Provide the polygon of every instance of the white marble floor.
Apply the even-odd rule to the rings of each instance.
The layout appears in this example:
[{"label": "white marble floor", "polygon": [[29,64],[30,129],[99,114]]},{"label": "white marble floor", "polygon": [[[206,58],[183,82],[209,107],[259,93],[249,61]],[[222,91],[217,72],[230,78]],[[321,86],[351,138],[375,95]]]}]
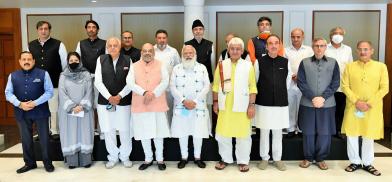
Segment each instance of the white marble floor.
[{"label": "white marble floor", "polygon": [[167,171],[158,171],[156,164],[144,171],[140,171],[137,169],[141,162],[136,162],[132,168],[124,168],[120,163],[112,169],[105,169],[104,162],[96,162],[90,169],[78,168],[71,170],[64,166],[63,162],[58,161],[54,163],[56,170],[52,173],[45,172],[41,162],[38,168],[23,174],[16,174],[15,170],[23,165],[23,160],[20,158],[0,158],[0,182],[16,182],[35,181],[39,182],[52,181],[60,182],[79,181],[87,182],[110,181],[120,182],[125,181],[143,181],[168,181],[172,182],[176,181],[241,181],[256,180],[260,181],[264,180],[273,181],[315,181],[320,182],[324,181],[333,182],[339,182],[344,181],[351,182],[366,182],[370,181],[385,182],[392,181],[392,157],[377,157],[374,164],[382,173],[380,177],[372,176],[363,170],[359,170],[353,173],[344,172],[344,168],[348,165],[348,161],[326,161],[331,169],[323,171],[313,165],[307,169],[298,168],[298,161],[290,161],[286,162],[288,168],[285,172],[278,171],[275,167],[271,165],[264,171],[259,170],[256,166],[257,162],[251,162],[250,172],[244,173],[238,172],[238,167],[235,165],[228,166],[225,170],[219,171],[214,169],[215,162],[207,162],[207,169],[199,169],[193,163],[189,163],[186,168],[181,170],[176,168],[176,162],[167,162]]}]

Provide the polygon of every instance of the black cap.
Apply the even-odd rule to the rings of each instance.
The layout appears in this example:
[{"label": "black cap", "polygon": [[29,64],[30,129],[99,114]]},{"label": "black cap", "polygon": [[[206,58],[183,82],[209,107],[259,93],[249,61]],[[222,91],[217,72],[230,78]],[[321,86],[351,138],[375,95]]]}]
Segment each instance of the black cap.
[{"label": "black cap", "polygon": [[204,28],[204,25],[202,23],[199,19],[195,20],[194,20],[192,25],[192,29],[196,27],[199,27],[200,26]]}]

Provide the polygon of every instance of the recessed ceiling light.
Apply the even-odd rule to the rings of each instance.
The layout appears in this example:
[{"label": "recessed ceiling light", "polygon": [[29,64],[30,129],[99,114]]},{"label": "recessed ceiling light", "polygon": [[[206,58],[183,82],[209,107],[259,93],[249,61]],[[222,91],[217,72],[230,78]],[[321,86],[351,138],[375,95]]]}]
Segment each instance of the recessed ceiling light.
[{"label": "recessed ceiling light", "polygon": [[96,0],[91,0],[92,3],[96,3],[98,1]]}]

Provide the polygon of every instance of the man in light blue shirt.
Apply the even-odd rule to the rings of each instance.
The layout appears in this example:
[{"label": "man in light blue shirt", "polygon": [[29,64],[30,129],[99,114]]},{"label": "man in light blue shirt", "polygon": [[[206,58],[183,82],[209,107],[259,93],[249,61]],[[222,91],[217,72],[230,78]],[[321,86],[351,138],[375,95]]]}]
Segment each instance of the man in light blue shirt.
[{"label": "man in light blue shirt", "polygon": [[50,116],[48,101],[53,95],[53,86],[50,78],[48,72],[35,67],[35,61],[32,54],[26,51],[20,54],[19,62],[22,69],[12,72],[9,76],[5,91],[6,100],[13,104],[15,116],[19,128],[22,141],[23,155],[25,165],[16,171],[18,173],[23,173],[36,168],[37,166],[34,154],[34,148],[32,130],[33,123],[35,123],[40,139],[43,163],[46,171],[50,172],[54,171],[54,167],[50,158],[49,157],[49,131],[48,120]]}]

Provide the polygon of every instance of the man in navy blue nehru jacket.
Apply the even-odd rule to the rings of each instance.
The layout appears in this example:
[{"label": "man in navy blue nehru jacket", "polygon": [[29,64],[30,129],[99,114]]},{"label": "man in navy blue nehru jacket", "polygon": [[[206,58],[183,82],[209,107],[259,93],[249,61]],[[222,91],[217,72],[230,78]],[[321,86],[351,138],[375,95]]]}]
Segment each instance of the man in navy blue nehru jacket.
[{"label": "man in navy blue nehru jacket", "polygon": [[53,95],[53,86],[48,72],[38,68],[35,68],[35,61],[32,54],[26,51],[20,54],[19,62],[22,69],[11,73],[9,76],[5,91],[6,100],[14,105],[14,111],[16,120],[19,127],[22,142],[23,154],[25,165],[16,171],[18,173],[23,173],[33,169],[37,168],[36,160],[34,154],[33,136],[32,131],[33,124],[35,124],[37,129],[40,141],[43,162],[46,172],[54,172],[54,167],[49,156],[49,131],[48,120],[50,116],[48,101]]}]

